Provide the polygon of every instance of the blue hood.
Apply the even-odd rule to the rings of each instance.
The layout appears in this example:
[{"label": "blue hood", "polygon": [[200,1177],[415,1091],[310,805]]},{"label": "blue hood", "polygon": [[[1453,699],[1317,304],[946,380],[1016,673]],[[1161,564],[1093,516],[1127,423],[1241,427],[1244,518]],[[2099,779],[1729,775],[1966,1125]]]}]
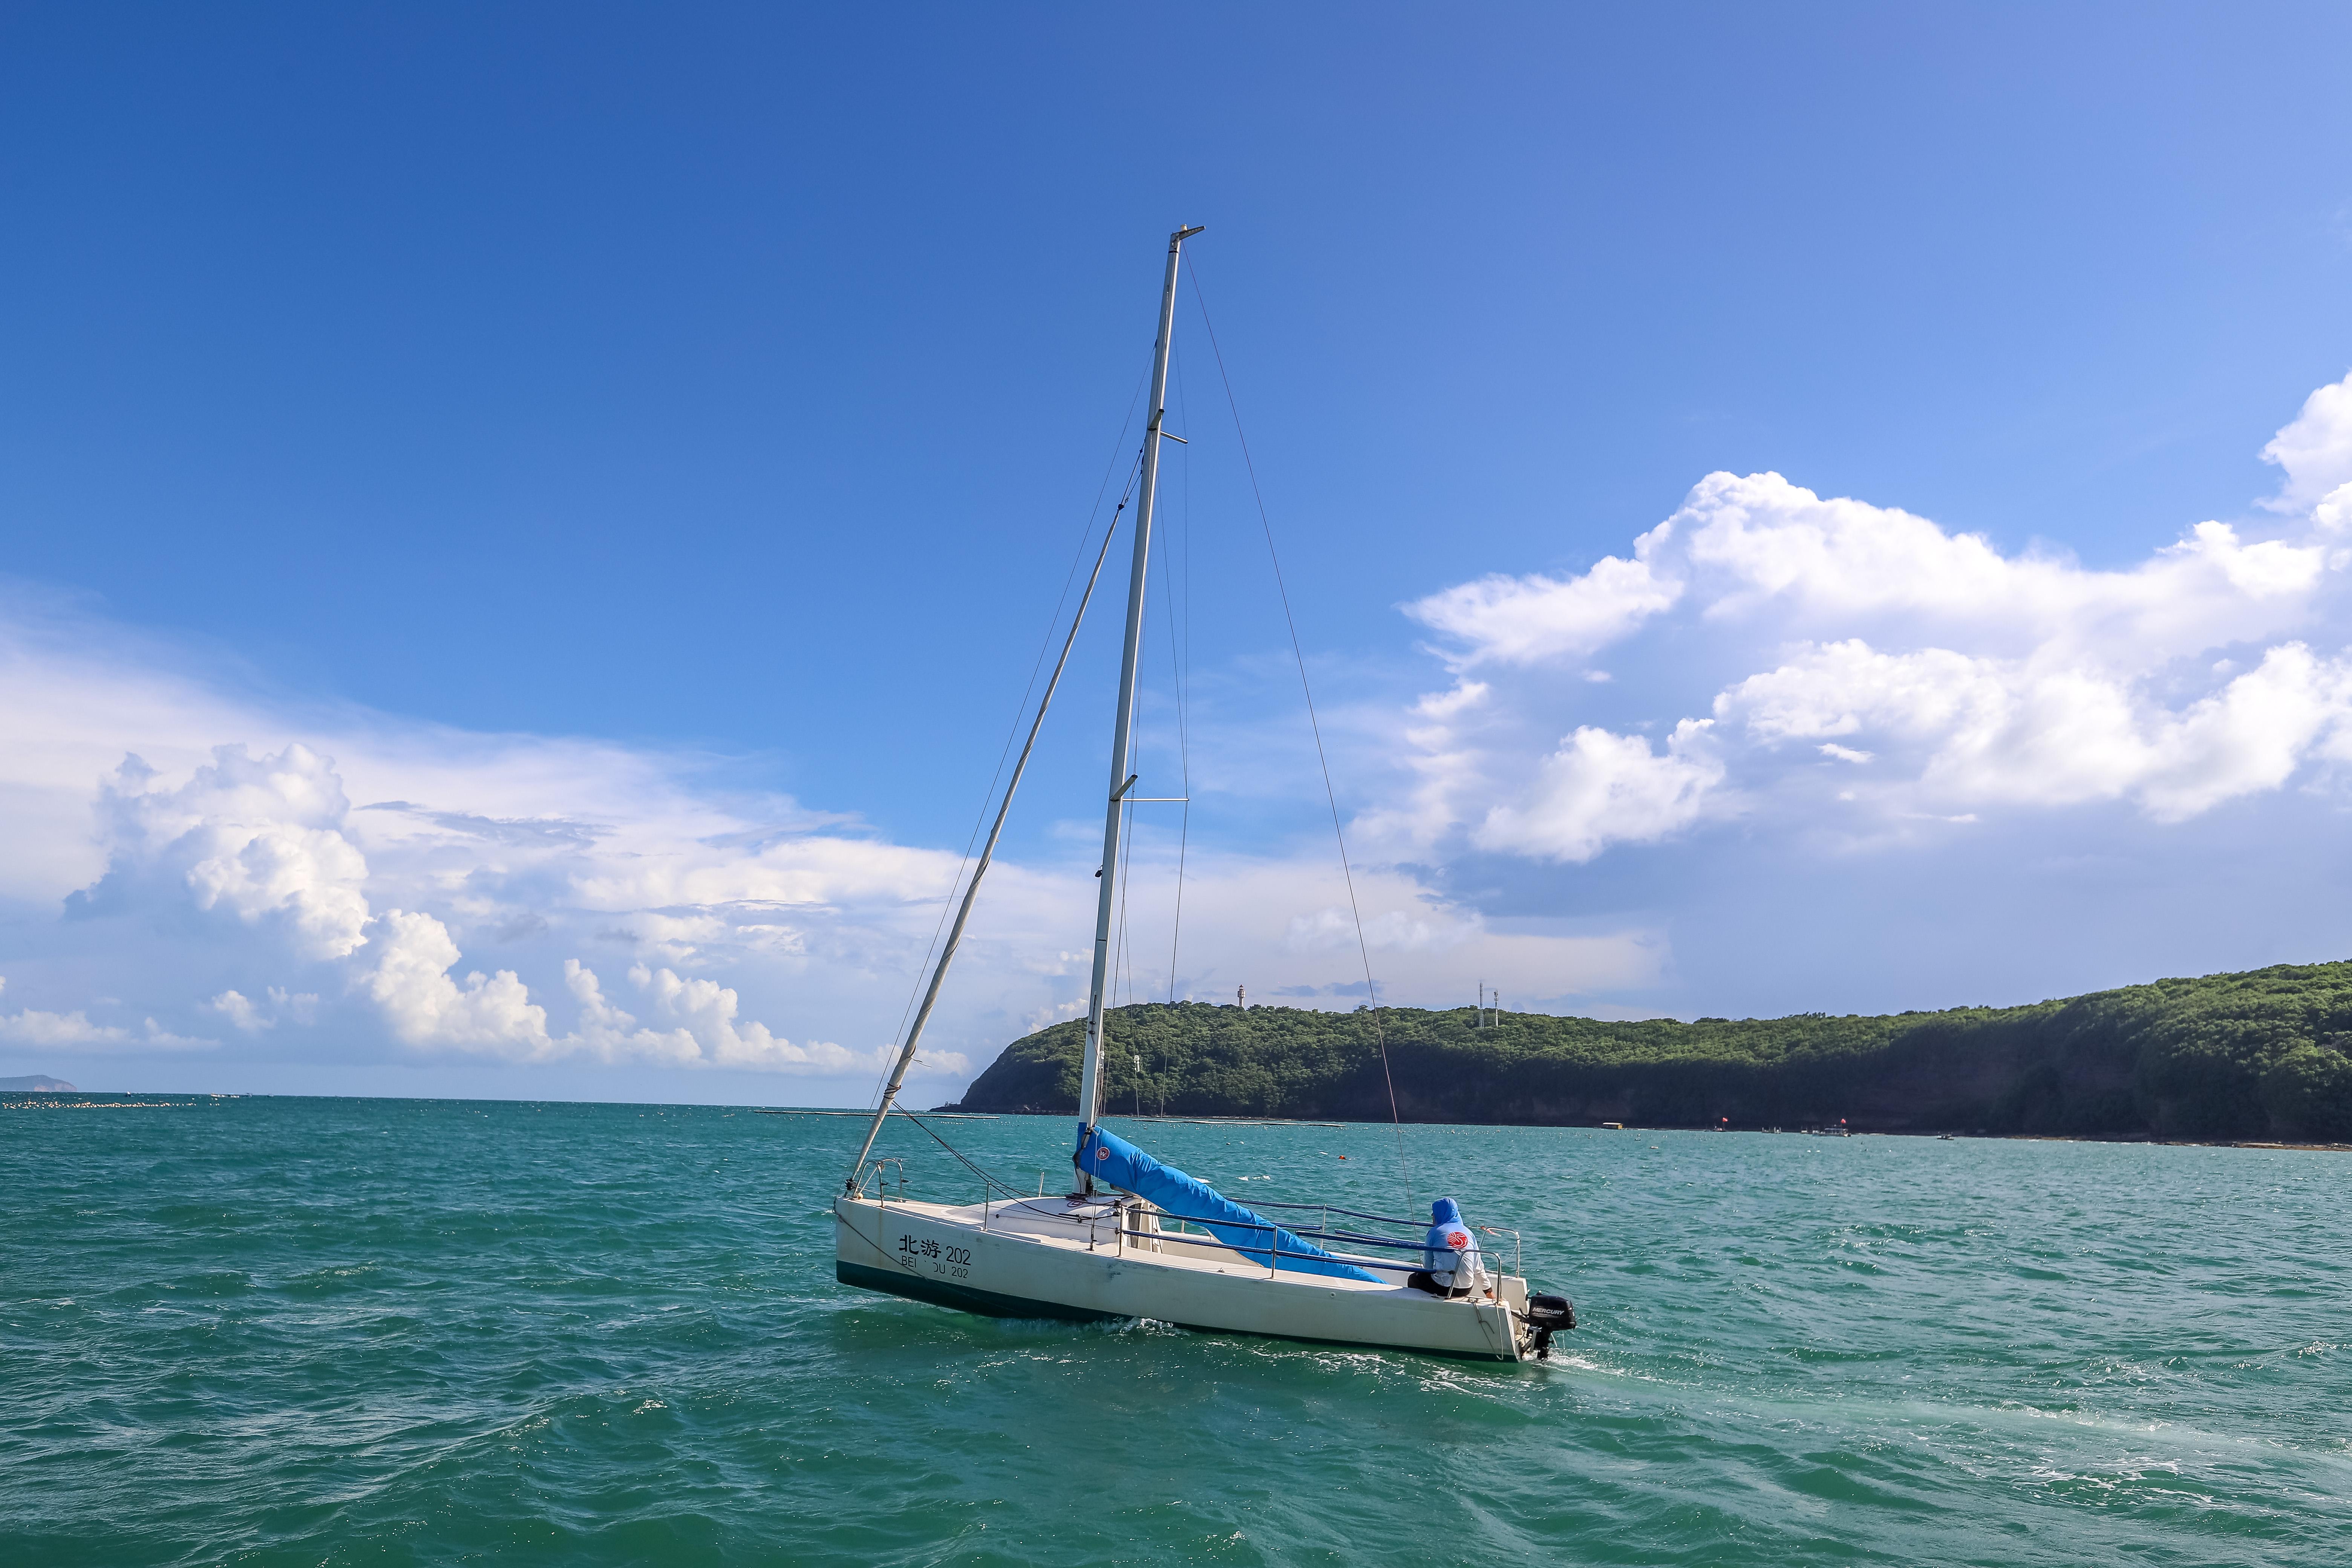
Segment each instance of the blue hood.
[{"label": "blue hood", "polygon": [[1423,1268],[1432,1272],[1454,1269],[1456,1255],[1475,1256],[1478,1250],[1474,1235],[1462,1216],[1457,1203],[1449,1197],[1437,1199],[1432,1205],[1433,1223],[1426,1235]]},{"label": "blue hood", "polygon": [[1207,1184],[1158,1161],[1113,1133],[1081,1124],[1076,1163],[1097,1181],[1148,1200],[1169,1214],[1204,1223],[1218,1240],[1244,1255],[1268,1250],[1269,1237],[1279,1254],[1276,1266],[1282,1270],[1377,1283],[1383,1282],[1372,1272],[1330,1258],[1326,1252],[1224,1197]]}]

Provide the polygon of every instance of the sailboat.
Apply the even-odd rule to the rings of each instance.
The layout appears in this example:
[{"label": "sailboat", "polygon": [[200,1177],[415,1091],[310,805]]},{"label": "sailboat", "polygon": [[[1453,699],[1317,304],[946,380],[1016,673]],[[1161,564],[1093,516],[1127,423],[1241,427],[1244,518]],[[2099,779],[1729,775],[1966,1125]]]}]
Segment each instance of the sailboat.
[{"label": "sailboat", "polygon": [[989,1182],[979,1204],[957,1205],[908,1199],[902,1162],[871,1159],[877,1137],[895,1103],[965,928],[1116,531],[1116,513],[940,956],[859,1152],[835,1201],[837,1279],[854,1287],[993,1316],[1071,1320],[1156,1320],[1189,1328],[1511,1362],[1547,1356],[1553,1333],[1574,1327],[1572,1307],[1561,1297],[1529,1293],[1523,1273],[1475,1271],[1471,1284],[1433,1289],[1429,1237],[1410,1237],[1422,1222],[1320,1205],[1259,1205],[1297,1214],[1288,1224],[1266,1217],[1153,1157],[1100,1124],[1107,1008],[1123,812],[1133,804],[1132,736],[1148,567],[1162,442],[1164,406],[1182,247],[1201,227],[1177,229],[1168,244],[1133,520],[1133,549],[1115,720],[1071,1191],[1027,1196]]}]

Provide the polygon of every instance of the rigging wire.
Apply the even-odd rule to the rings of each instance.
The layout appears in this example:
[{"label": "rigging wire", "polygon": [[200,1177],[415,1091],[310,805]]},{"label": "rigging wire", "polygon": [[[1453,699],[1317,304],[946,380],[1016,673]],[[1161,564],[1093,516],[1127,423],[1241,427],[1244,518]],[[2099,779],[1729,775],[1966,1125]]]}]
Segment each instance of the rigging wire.
[{"label": "rigging wire", "polygon": [[900,1107],[894,1107],[897,1114],[912,1122],[965,1167],[982,1179],[986,1188],[992,1188],[1000,1194],[1015,1200],[1029,1199],[1032,1195],[1009,1187],[968,1158],[914,1114]]},{"label": "rigging wire", "polygon": [[1010,777],[980,859],[973,868],[919,1012],[908,1031],[847,1181],[847,1190],[854,1195],[861,1190],[866,1160],[883,1127],[907,1069],[915,1060],[922,1029],[929,1016],[975,903],[982,879],[992,858],[1013,801],[1080,629],[1127,500],[1124,496],[1107,530],[1056,662]]},{"label": "rigging wire", "polygon": [[[1176,1001],[1179,946],[1189,837],[1189,819],[1192,791],[1189,770],[1189,677],[1191,584],[1189,572],[1192,534],[1189,443],[1181,453],[1184,593],[1182,617],[1178,616],[1173,587],[1174,570],[1164,537],[1161,542],[1163,602],[1167,605],[1173,682],[1175,689],[1182,804],[1180,824],[1180,845],[1171,928],[1169,997],[1171,1006]],[[1192,428],[1180,357],[1171,342],[1171,360],[1175,361],[1179,404],[1189,431]]]},{"label": "rigging wire", "polygon": [[1197,261],[1188,273],[1228,401],[1261,522],[1297,667],[1330,811],[1355,927],[1386,1089],[1390,1100],[1401,1168],[1410,1203],[1412,1199],[1412,1184],[1384,1038],[1383,1009],[1379,1002],[1330,771],[1315,710],[1308,674],[1271,529],[1270,520],[1239,415],[1238,406],[1205,300]]},{"label": "rigging wire", "polygon": [[[956,870],[943,899],[940,917],[915,969],[909,993],[892,1037],[893,1046],[902,1040],[932,958],[956,900],[955,892],[961,888],[995,792],[1037,679],[1078,567],[1084,563],[1087,544],[1115,468],[1118,450],[1122,447],[1149,374],[1148,369],[1137,383],[1082,531],[1024,689]],[[1133,489],[1133,470],[1140,468],[1139,449],[1110,526],[1115,528]],[[869,1104],[880,1095],[890,1070],[887,1057],[869,1093]]]},{"label": "rigging wire", "polygon": [[[1376,1045],[1381,1058],[1397,1140],[1400,1165],[1410,1202],[1412,1197],[1412,1184],[1394,1089],[1392,1073],[1385,1047],[1384,1010],[1378,998],[1346,844],[1327,753],[1312,697],[1311,684],[1271,528],[1270,520],[1238,411],[1238,405],[1199,279],[1197,261],[1191,273],[1193,291],[1212,347],[1250,480],[1298,670],[1326,792],[1359,942],[1359,949],[1373,1017]],[[1167,601],[1171,625],[1171,658],[1174,662],[1178,696],[1180,752],[1184,768],[1187,835],[1189,824],[1189,744],[1188,685],[1189,647],[1178,648],[1177,618],[1168,578],[1173,575],[1168,561],[1169,548],[1163,537],[1160,542],[1163,572],[1163,596]],[[1014,1200],[1026,1200],[1030,1195],[1010,1188],[972,1162],[904,1106],[894,1106],[896,1112],[914,1124],[983,1183],[985,1187]],[[1111,981],[1116,988],[1123,978],[1132,1001],[1132,974],[1129,956],[1127,938],[1127,907],[1128,879],[1132,861],[1131,853],[1121,853],[1120,925],[1117,951],[1119,958],[1113,967]],[[987,800],[993,799],[995,778],[1001,776],[1004,754],[1008,756],[1021,713],[1025,712],[1029,691],[1034,690],[1035,679],[1068,591],[1068,582],[1074,578],[1077,563],[1075,560],[1036,661],[1013,724],[982,808],[982,820],[985,819]],[[1190,474],[1188,461],[1185,467],[1185,525],[1184,557],[1186,569],[1184,628],[1189,632],[1190,590]],[[1136,477],[1142,464],[1139,450],[1109,526],[1114,531],[1131,496]],[[1080,542],[1078,560],[1083,560],[1083,548],[1091,532],[1103,494],[1107,492],[1111,468],[1108,464]],[[1126,845],[1131,849],[1134,819],[1131,803],[1125,803],[1123,830]],[[1177,933],[1171,933],[1171,997],[1173,1001]],[[1180,865],[1177,899],[1180,923],[1182,883],[1182,850],[1180,847]],[[1134,402],[1132,397],[1127,417],[1123,423],[1118,441],[1123,442],[1127,428],[1131,425]],[[963,866],[960,865],[955,881],[950,888],[951,904],[954,888],[962,884]],[[1179,374],[1179,397],[1183,400],[1185,389]],[[976,842],[980,824],[976,820],[972,838]],[[965,850],[965,862],[969,861],[971,847],[969,841]],[[911,1012],[914,997],[910,994],[907,1011]],[[935,931],[932,941],[935,948],[939,934]],[[1140,382],[1134,396],[1140,397]],[[940,926],[944,929],[945,910]],[[902,1016],[900,1034],[906,1023]],[[1115,464],[1116,445],[1111,464]]]},{"label": "rigging wire", "polygon": [[1132,863],[1132,839],[1135,819],[1132,801],[1122,798],[1118,929],[1114,951],[1115,954],[1109,983],[1115,1005],[1123,979],[1129,1005],[1133,1003],[1131,951],[1128,940],[1128,897]]}]

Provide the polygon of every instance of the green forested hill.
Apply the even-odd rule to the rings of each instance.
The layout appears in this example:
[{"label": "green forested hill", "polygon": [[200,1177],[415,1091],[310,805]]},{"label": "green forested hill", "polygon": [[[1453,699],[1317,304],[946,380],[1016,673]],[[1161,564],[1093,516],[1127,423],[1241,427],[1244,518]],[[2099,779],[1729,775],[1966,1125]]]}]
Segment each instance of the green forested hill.
[{"label": "green forested hill", "polygon": [[[1385,1009],[1381,1015],[1400,1113],[1410,1121],[1535,1124],[1803,1125],[1845,1118],[1855,1130],[1990,1131],[2352,1141],[2352,962],[2170,980],[2032,1005],[1869,1016],[1804,1015],[1769,1020],[1621,1023],[1515,1012],[1480,1031],[1472,1010]],[[1127,1006],[1111,1015],[1108,1105],[1152,1112],[1388,1120],[1389,1108],[1370,1014],[1188,1003]],[[970,1088],[962,1110],[1075,1112],[1083,1025],[1072,1021],[1013,1041]]]}]

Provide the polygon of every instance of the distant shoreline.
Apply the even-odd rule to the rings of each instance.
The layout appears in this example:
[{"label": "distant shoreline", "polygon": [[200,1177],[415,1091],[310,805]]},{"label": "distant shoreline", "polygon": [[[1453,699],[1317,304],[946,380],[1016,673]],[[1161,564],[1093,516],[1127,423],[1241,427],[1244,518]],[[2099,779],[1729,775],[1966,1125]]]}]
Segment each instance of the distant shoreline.
[{"label": "distant shoreline", "polygon": [[[796,1115],[868,1116],[871,1110],[831,1107],[765,1107],[739,1103],[487,1099],[417,1096],[274,1095],[200,1091],[112,1091],[78,1090],[0,1090],[0,1110],[132,1109],[180,1109],[238,1100],[305,1100],[468,1104],[541,1104]],[[1968,1130],[1854,1129],[1843,1136],[1980,1142],[2026,1142],[2352,1153],[2352,1143],[2262,1140],[2165,1138],[2149,1135],[2118,1135],[1979,1132]],[[1798,1137],[1838,1136],[1780,1129],[1630,1123],[1615,1128],[1583,1122],[1482,1122],[1408,1121],[1399,1126],[1458,1130],[1622,1131],[1632,1134],[1720,1132]],[[1385,1130],[1391,1122],[1365,1120],[1312,1121],[1246,1116],[1165,1116],[1105,1112],[1104,1121],[1294,1130]],[[1075,1117],[1071,1110],[1017,1110],[982,1113],[930,1110],[912,1112],[912,1116],[979,1121],[1029,1119],[1066,1121]],[[67,1102],[66,1094],[82,1097]]]},{"label": "distant shoreline", "polygon": [[[2328,1147],[2352,1142],[2352,963],[2336,962],[2165,981],[2028,1005],[1864,1016],[1797,1014],[1777,1018],[1612,1021],[1562,1015],[1386,1006],[1346,1012],[1192,1002],[1139,1003],[1116,1009],[1108,1025],[1120,1047],[1105,1065],[1104,1105],[1188,1116],[1486,1124],[1823,1130],[1921,1134],[2042,1135],[2073,1140]],[[1077,1104],[1084,1028],[1066,1021],[1011,1042],[948,1110],[1001,1112]]]},{"label": "distant shoreline", "polygon": [[[2352,1152],[2352,1143],[2210,1139],[2171,1139],[2145,1135],[2084,1135],[1980,1132],[1958,1130],[1869,1129],[1850,1131],[1845,1137],[1879,1137],[1980,1142],[2043,1142],[2180,1147]],[[1717,1132],[1804,1137],[1840,1136],[1754,1127],[1712,1128],[1687,1125],[1629,1123],[1614,1128],[1587,1123],[1525,1123],[1403,1121],[1405,1127],[1485,1128],[1544,1131],[1621,1131],[1630,1133],[1672,1132],[1699,1134]],[[1242,1126],[1385,1128],[1391,1123],[1374,1121],[1307,1122],[1259,1118],[1175,1117],[1135,1117],[1105,1112],[1104,1121],[1150,1121]],[[1069,1119],[1073,1113],[1026,1111],[996,1114]]]}]

